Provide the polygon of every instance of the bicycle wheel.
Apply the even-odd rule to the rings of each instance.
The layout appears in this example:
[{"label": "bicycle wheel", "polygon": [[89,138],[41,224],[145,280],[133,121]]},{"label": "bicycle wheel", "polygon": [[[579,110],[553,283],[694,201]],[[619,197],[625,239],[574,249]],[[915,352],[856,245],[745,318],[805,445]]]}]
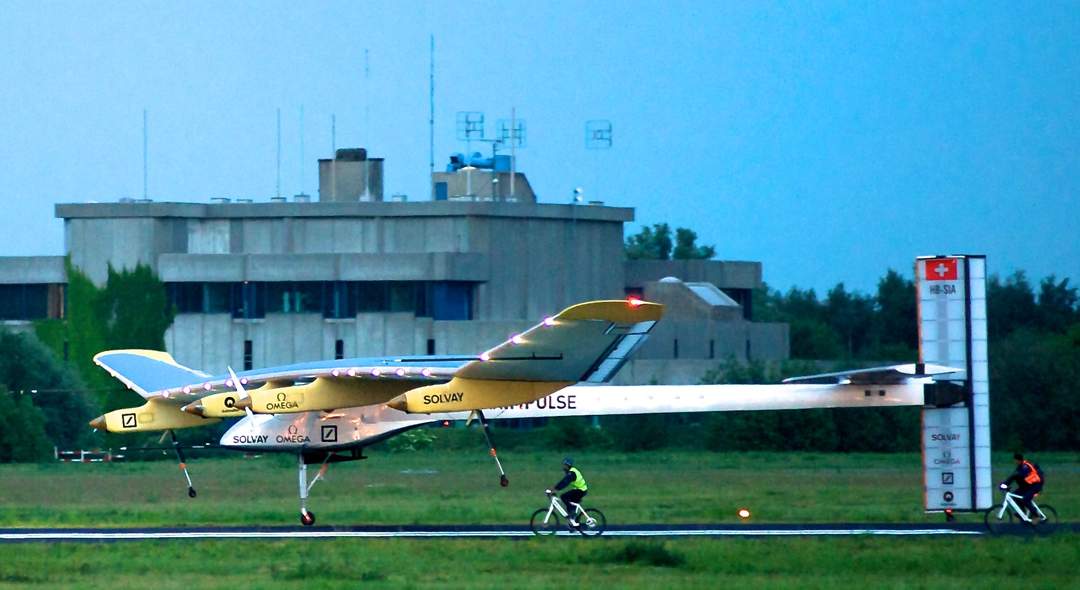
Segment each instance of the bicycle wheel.
[{"label": "bicycle wheel", "polygon": [[1036,533],[1042,535],[1048,535],[1054,532],[1058,525],[1058,516],[1056,511],[1051,505],[1040,505],[1039,507],[1045,517],[1038,524],[1034,526]]},{"label": "bicycle wheel", "polygon": [[558,513],[552,510],[549,518],[548,515],[549,510],[543,508],[535,511],[530,520],[530,526],[533,533],[542,536],[552,535],[556,533],[560,526]]},{"label": "bicycle wheel", "polygon": [[1004,514],[999,519],[999,514],[1001,510],[1001,505],[987,509],[984,513],[984,522],[989,532],[993,535],[998,535],[1013,527],[1020,520],[1013,512],[1010,508],[1006,508]]},{"label": "bicycle wheel", "polygon": [[600,510],[591,507],[581,509],[585,514],[579,514],[577,518],[579,525],[578,531],[585,536],[598,536],[602,534],[606,528],[606,518]]}]

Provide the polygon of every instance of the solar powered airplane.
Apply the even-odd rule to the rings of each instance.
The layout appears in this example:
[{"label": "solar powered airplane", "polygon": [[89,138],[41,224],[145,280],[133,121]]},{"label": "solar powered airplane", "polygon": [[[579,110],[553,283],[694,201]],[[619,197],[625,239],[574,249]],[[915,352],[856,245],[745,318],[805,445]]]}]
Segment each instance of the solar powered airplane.
[{"label": "solar powered airplane", "polygon": [[[633,299],[594,301],[574,305],[478,355],[360,358],[304,363],[213,376],[180,365],[168,353],[145,350],[114,350],[96,354],[94,361],[147,400],[143,406],[113,410],[91,421],[92,427],[114,433],[168,431],[192,498],[197,495],[174,431],[240,418],[220,439],[220,446],[234,450],[296,453],[299,473],[300,521],[311,526],[316,516],[306,506],[309,492],[331,463],[364,459],[363,448],[424,424],[446,420],[479,420],[504,487],[509,483],[491,440],[487,420],[563,416],[868,406],[922,405],[924,384],[935,376],[956,371],[947,367],[916,364],[797,378],[778,385],[605,386],[662,317],[663,305]],[[321,463],[319,473],[308,482],[307,465]]]}]

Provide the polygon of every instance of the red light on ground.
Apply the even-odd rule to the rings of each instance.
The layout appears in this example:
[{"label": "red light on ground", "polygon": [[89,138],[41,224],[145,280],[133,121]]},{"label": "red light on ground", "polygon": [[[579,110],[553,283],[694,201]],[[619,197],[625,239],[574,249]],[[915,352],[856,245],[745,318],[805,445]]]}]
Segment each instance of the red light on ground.
[{"label": "red light on ground", "polygon": [[443,428],[451,426],[450,425],[450,421],[449,420],[444,420],[442,423]]},{"label": "red light on ground", "polygon": [[751,515],[750,511],[746,508],[742,508],[737,513],[740,519],[745,520],[749,519]]},{"label": "red light on ground", "polygon": [[635,308],[645,303],[643,300],[637,297],[632,296],[628,297],[627,301],[630,306]]}]

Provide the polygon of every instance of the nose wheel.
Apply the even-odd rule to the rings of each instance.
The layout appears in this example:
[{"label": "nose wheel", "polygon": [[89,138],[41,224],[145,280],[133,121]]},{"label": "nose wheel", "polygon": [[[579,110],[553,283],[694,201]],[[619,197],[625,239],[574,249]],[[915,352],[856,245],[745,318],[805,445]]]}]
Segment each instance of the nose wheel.
[{"label": "nose wheel", "polygon": [[300,518],[301,524],[305,526],[311,526],[315,523],[316,519],[314,513],[304,509],[301,511]]}]

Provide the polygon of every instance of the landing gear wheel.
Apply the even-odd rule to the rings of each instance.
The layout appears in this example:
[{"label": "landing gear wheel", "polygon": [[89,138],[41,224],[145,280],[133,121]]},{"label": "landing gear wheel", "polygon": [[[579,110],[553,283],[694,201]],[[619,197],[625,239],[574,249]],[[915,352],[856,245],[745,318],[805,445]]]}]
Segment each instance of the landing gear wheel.
[{"label": "landing gear wheel", "polygon": [[506,475],[505,474],[500,476],[500,486],[503,487],[508,487],[509,485],[509,481]]},{"label": "landing gear wheel", "polygon": [[188,490],[188,495],[190,498],[194,498],[198,495],[194,487],[189,487]]},{"label": "landing gear wheel", "polygon": [[533,514],[530,520],[530,526],[533,533],[542,536],[554,535],[560,527],[559,518],[557,514],[552,512],[546,523],[544,518],[548,516],[549,509],[538,509]]},{"label": "landing gear wheel", "polygon": [[315,522],[315,516],[313,512],[307,511],[306,510],[301,512],[300,520],[303,526],[312,526]]}]

